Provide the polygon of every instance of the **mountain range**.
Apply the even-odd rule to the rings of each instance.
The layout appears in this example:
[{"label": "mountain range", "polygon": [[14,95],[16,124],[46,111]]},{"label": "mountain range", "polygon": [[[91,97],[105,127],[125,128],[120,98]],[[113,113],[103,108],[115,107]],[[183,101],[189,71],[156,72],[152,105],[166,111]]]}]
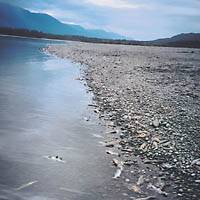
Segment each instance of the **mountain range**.
[{"label": "mountain range", "polygon": [[3,27],[21,29],[34,30],[39,31],[45,33],[60,35],[70,35],[81,36],[97,38],[116,39],[122,39],[126,38],[122,36],[121,35],[110,32],[104,31],[105,30],[88,29],[81,27],[83,26],[78,25],[66,24],[61,22],[55,18],[47,14],[39,13],[34,13],[20,7],[14,6],[9,4],[3,3],[0,2],[0,27]]},{"label": "mountain range", "polygon": [[79,25],[66,24],[61,22],[55,18],[47,14],[39,13],[34,13],[22,8],[8,4],[0,2],[0,34],[16,35],[20,36],[35,37],[43,37],[51,39],[74,40],[90,42],[109,43],[117,44],[136,45],[160,46],[179,47],[189,47],[200,48],[200,33],[184,33],[174,36],[170,38],[159,39],[151,41],[147,41],[127,40],[126,37],[110,32],[105,31],[103,30],[87,29]]}]

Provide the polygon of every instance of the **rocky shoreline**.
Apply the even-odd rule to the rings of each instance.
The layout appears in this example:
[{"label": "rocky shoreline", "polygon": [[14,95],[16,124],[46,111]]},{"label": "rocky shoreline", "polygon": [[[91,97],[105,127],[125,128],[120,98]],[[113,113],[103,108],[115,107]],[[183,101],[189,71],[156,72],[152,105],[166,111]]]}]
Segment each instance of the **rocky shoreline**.
[{"label": "rocky shoreline", "polygon": [[113,159],[113,163],[116,167],[116,173],[113,178],[119,179],[120,183],[127,188],[127,192],[123,193],[126,199],[144,200],[151,199],[167,199],[195,200],[199,199],[200,191],[200,90],[200,51],[193,49],[154,47],[126,46],[122,45],[95,44],[91,44],[75,42],[67,42],[66,45],[52,46],[47,47],[47,51],[62,58],[67,58],[76,63],[79,63],[85,66],[84,77],[88,86],[94,95],[94,106],[94,110],[105,122],[108,132],[105,139],[106,153],[111,155]]}]

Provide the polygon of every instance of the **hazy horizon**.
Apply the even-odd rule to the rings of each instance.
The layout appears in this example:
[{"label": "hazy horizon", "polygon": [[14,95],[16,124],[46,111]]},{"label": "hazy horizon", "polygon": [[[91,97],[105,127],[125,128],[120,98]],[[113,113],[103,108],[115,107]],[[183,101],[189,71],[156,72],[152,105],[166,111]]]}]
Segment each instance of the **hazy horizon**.
[{"label": "hazy horizon", "polygon": [[181,33],[196,32],[200,32],[200,28],[199,24],[200,20],[200,0],[175,0],[173,3],[168,0],[161,1],[155,0],[150,1],[146,0],[82,0],[82,2],[76,0],[56,0],[58,1],[48,0],[44,1],[34,0],[27,1],[23,0],[0,0],[0,2],[8,3],[12,5],[16,5],[34,12],[46,13],[56,18],[63,23],[68,23],[77,24],[89,29],[102,29],[110,32],[114,32],[133,39],[140,40],[149,40],[173,36]]}]

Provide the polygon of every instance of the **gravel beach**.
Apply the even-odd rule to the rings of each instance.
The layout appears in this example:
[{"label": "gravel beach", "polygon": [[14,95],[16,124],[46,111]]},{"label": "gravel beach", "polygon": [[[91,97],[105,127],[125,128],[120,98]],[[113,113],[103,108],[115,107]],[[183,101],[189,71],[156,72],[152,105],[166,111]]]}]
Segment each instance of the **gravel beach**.
[{"label": "gravel beach", "polygon": [[89,91],[93,92],[93,104],[94,110],[104,122],[108,130],[106,136],[104,145],[107,153],[113,159],[113,163],[116,167],[116,172],[115,177],[123,187],[127,188],[127,192],[122,193],[126,198],[138,200],[159,199],[159,200],[166,199],[196,200],[200,199],[200,84],[200,50],[196,49],[157,47],[148,47],[84,43],[76,42],[68,42],[64,45],[54,46],[49,46],[46,50],[50,53],[63,58],[67,58],[76,63],[82,63],[84,71],[83,75],[80,79],[86,81]]}]

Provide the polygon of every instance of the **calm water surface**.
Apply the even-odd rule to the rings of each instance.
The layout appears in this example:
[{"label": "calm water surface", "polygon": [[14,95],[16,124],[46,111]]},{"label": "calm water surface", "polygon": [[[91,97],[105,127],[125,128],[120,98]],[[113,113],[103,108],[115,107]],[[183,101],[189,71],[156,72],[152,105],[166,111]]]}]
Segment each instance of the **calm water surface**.
[{"label": "calm water surface", "polygon": [[[80,75],[79,68],[68,61],[44,54],[39,49],[53,42],[47,41],[6,37],[0,37],[0,199],[29,199],[33,200],[66,199],[94,199],[101,198],[97,193],[98,189],[110,181],[113,171],[108,166],[104,153],[104,149],[98,145],[99,139],[93,137],[93,134],[101,134],[104,129],[93,119],[87,123],[84,118],[89,116],[91,111],[87,107],[91,97],[86,93],[86,88],[78,81],[74,79]],[[59,162],[46,158],[48,155],[53,156],[58,155],[62,157],[65,162]]]}]

